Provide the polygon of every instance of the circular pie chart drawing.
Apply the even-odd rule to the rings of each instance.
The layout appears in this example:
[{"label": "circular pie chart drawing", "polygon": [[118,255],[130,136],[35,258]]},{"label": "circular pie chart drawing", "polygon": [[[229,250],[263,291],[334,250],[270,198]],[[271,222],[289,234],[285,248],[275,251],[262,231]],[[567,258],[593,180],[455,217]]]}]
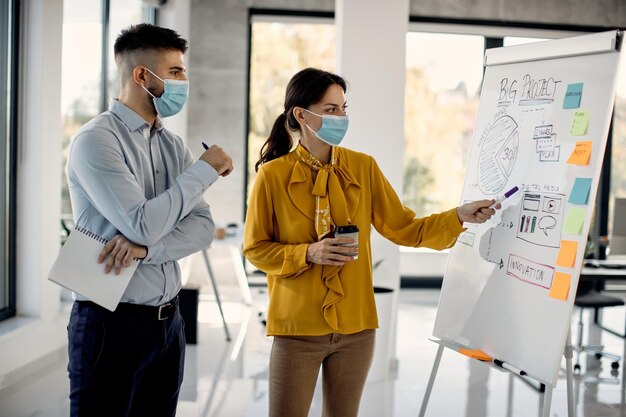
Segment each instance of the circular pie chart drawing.
[{"label": "circular pie chart drawing", "polygon": [[519,147],[519,140],[518,125],[512,117],[505,115],[497,119],[489,129],[483,140],[480,151],[478,164],[479,186],[481,190],[486,194],[495,194],[501,191],[505,186],[513,170],[517,156]]}]

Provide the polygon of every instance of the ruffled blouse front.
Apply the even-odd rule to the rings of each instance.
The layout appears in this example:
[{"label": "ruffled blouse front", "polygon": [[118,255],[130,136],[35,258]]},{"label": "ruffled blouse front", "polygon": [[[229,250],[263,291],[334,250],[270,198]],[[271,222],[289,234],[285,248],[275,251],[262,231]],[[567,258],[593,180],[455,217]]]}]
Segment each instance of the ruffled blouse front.
[{"label": "ruffled blouse front", "polygon": [[[372,260],[370,242],[370,231],[372,224],[379,233],[397,244],[409,246],[424,246],[439,250],[452,246],[462,230],[455,209],[416,220],[414,212],[404,206],[374,160],[370,156],[338,147],[334,148],[330,164],[325,165],[311,159],[308,151],[300,146],[291,153],[261,166],[250,196],[244,234],[244,255],[258,268],[267,274],[270,302],[267,317],[267,335],[322,335],[334,332],[348,334],[378,327],[372,280]],[[306,263],[306,251],[309,244],[317,241],[334,225],[339,225],[356,224],[359,229],[359,258],[341,267]],[[318,172],[314,183],[311,171]]]}]

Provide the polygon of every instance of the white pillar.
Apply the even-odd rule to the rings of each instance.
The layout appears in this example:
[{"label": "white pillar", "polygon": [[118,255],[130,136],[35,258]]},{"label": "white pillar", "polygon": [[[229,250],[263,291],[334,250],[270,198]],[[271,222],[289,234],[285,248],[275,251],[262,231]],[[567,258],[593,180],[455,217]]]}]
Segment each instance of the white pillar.
[{"label": "white pillar", "polygon": [[[408,0],[394,0],[390,2],[375,0],[336,0],[337,49],[337,70],[349,83],[347,97],[350,126],[344,146],[372,155],[377,161],[385,175],[400,195],[402,188],[402,171],[404,132],[405,52],[409,5]],[[398,289],[399,283],[399,250],[393,245],[381,244],[375,237],[373,243],[375,247],[374,260],[385,257],[376,276],[376,284]]]},{"label": "white pillar", "polygon": [[[338,73],[346,78],[349,84],[347,97],[350,126],[345,142],[346,147],[370,154],[376,159],[382,170],[399,195],[402,191],[403,152],[404,142],[405,47],[409,16],[409,0],[382,1],[378,0],[337,0],[335,18],[337,38],[337,63]],[[372,245],[374,262],[382,258],[383,262],[374,272],[374,285],[393,289],[392,302],[380,302],[378,296],[380,327],[376,348],[378,352],[370,373],[370,380],[390,376],[389,370],[395,356],[396,314],[399,285],[399,248],[373,232]],[[383,305],[391,305],[384,312]],[[385,351],[387,358],[379,358]],[[382,361],[382,369],[377,368]]]},{"label": "white pillar", "polygon": [[60,249],[62,125],[61,112],[61,73],[63,0],[35,0],[22,3],[24,19],[23,58],[21,67],[20,134],[18,153],[17,230],[17,315],[45,318],[58,315],[60,300],[60,291],[58,286],[47,281],[48,272]]}]

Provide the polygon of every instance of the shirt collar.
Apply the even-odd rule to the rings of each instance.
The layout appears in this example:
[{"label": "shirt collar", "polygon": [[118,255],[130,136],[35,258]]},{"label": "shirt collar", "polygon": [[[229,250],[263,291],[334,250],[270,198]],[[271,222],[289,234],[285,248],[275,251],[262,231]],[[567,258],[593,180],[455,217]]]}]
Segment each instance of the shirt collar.
[{"label": "shirt collar", "polygon": [[[126,124],[130,131],[135,131],[150,125],[141,116],[127,106],[115,98],[111,103],[109,108],[110,112],[116,115],[122,122]],[[151,129],[159,131],[163,129],[163,125],[160,119],[157,116],[153,127]]]}]

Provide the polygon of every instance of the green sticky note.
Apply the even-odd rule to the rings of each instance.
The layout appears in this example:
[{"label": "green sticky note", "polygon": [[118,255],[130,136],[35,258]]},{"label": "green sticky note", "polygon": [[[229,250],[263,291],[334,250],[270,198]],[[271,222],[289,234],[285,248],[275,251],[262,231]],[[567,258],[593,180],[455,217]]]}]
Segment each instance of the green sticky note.
[{"label": "green sticky note", "polygon": [[587,204],[592,180],[591,178],[576,178],[569,198],[569,202],[575,204]]},{"label": "green sticky note", "polygon": [[568,234],[575,235],[580,235],[582,231],[582,227],[585,220],[586,212],[585,208],[574,207],[570,208],[566,216],[565,223],[563,228],[563,232]]},{"label": "green sticky note", "polygon": [[583,83],[577,83],[575,84],[569,84],[564,98],[563,108],[568,109],[579,108],[582,96],[583,88]]},{"label": "green sticky note", "polygon": [[588,127],[589,121],[589,110],[578,110],[574,112],[574,114],[570,134],[572,136],[579,136],[586,135]]}]

